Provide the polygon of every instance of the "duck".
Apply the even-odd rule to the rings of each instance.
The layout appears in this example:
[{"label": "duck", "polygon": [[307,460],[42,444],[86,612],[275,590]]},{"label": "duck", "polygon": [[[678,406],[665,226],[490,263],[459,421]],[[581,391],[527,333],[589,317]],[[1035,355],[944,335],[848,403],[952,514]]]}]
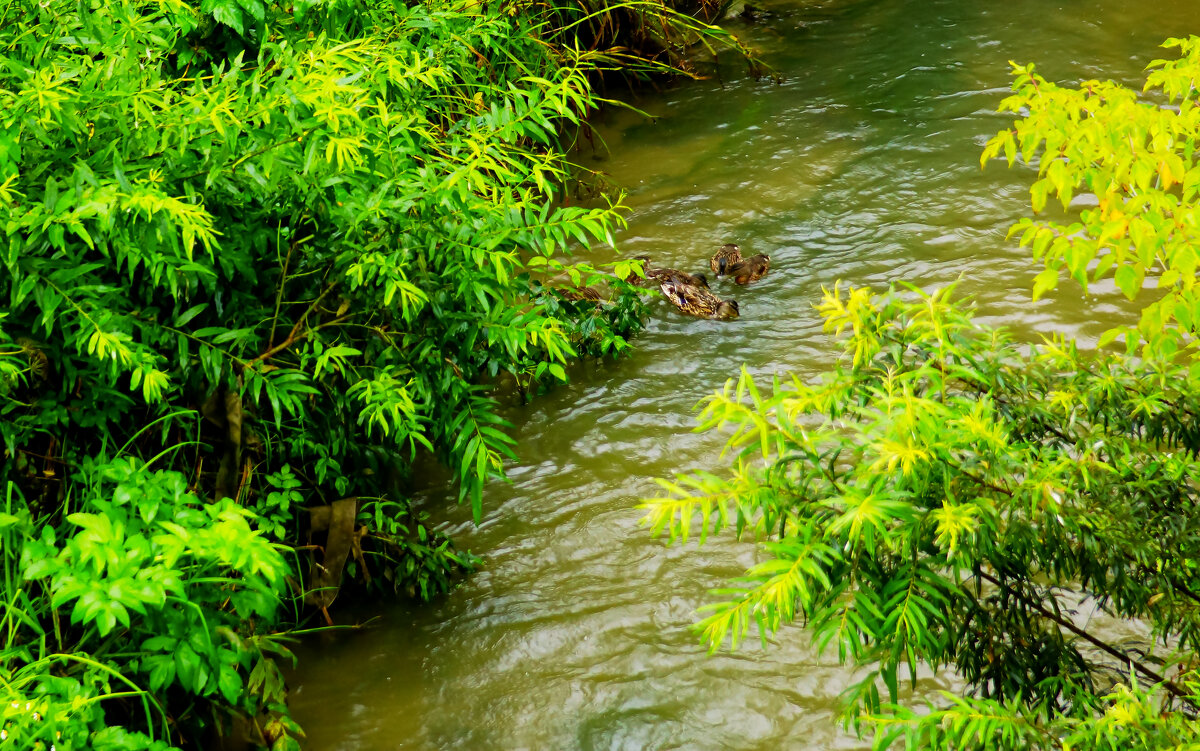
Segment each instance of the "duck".
[{"label": "duck", "polygon": [[714,274],[718,276],[726,275],[728,268],[743,261],[740,251],[740,246],[730,243],[722,246],[710,260],[710,267]]},{"label": "duck", "polygon": [[648,288],[653,288],[667,282],[708,289],[709,285],[706,275],[700,274],[694,275],[674,269],[651,267],[649,256],[641,255],[633,259],[642,263],[644,279],[632,274],[625,278],[626,282],[639,285]]},{"label": "duck", "polygon": [[730,266],[726,270],[726,275],[733,277],[734,282],[739,285],[744,285],[762,278],[768,272],[770,265],[770,257],[765,254],[758,254]]},{"label": "duck", "polygon": [[604,299],[599,289],[591,286],[567,287],[565,286],[556,288],[558,293],[564,300],[571,301],[585,301],[600,302]]},{"label": "duck", "polygon": [[709,288],[707,277],[702,274],[693,275],[674,269],[663,268],[659,269],[646,269],[646,278],[660,284],[667,283],[694,287],[706,290]]},{"label": "duck", "polygon": [[691,316],[721,320],[728,320],[738,318],[740,314],[737,300],[722,300],[707,288],[666,281],[660,285],[661,292],[675,307],[683,313]]}]

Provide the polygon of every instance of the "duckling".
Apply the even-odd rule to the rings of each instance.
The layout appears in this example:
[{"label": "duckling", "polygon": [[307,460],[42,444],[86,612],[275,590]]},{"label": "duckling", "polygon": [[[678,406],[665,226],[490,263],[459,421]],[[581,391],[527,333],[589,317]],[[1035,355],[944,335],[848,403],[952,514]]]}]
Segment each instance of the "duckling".
[{"label": "duckling", "polygon": [[761,279],[768,272],[770,265],[770,256],[763,254],[759,254],[727,267],[727,275],[733,277],[734,283],[742,285]]},{"label": "duckling", "polygon": [[712,258],[710,261],[710,268],[718,277],[726,274],[729,267],[734,265],[743,261],[738,245],[730,243],[722,246]]},{"label": "duckling", "polygon": [[693,316],[721,320],[730,320],[740,316],[737,300],[722,300],[706,288],[666,281],[660,285],[661,292],[682,313]]},{"label": "duckling", "polygon": [[640,278],[635,274],[628,275],[624,281],[651,289],[664,283],[668,282],[699,287],[707,289],[709,285],[707,279],[703,274],[695,275],[669,268],[657,268],[651,266],[649,256],[641,255],[633,259],[642,263],[644,278]]}]

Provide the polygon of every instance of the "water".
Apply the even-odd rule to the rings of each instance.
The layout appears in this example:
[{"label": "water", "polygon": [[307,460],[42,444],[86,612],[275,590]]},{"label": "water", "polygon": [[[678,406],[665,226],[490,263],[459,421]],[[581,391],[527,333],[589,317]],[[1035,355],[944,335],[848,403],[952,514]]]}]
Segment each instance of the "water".
[{"label": "water", "polygon": [[[1104,284],[1087,300],[1072,286],[1031,305],[1032,261],[1004,233],[1027,207],[1028,173],[977,163],[984,141],[1012,119],[994,112],[1009,87],[1008,60],[1033,61],[1047,78],[1065,83],[1100,77],[1140,86],[1142,70],[1164,38],[1195,30],[1200,8],[1180,0],[1074,2],[935,0],[777,0],[764,23],[733,26],[786,77],[782,85],[745,79],[726,66],[723,79],[689,84],[636,103],[656,119],[610,112],[599,125],[612,153],[578,156],[629,189],[630,227],[619,238],[625,254],[649,253],[660,263],[700,272],[719,243],[737,241],[746,253],[769,252],[773,271],[760,284],[735,291],[744,317],[728,324],[683,318],[661,303],[634,356],[615,364],[575,368],[571,384],[510,414],[522,454],[509,486],[490,487],[485,521],[478,528],[431,489],[431,503],[459,544],[486,556],[486,567],[452,594],[431,605],[386,607],[379,627],[302,649],[302,670],[291,680],[293,707],[314,751],[421,749],[835,749],[866,745],[836,727],[838,696],[853,678],[833,661],[815,656],[801,628],[784,628],[765,651],[752,641],[736,653],[708,657],[688,629],[708,590],[755,561],[752,544],[725,537],[701,547],[667,548],[638,526],[637,499],[656,493],[655,479],[698,467],[720,469],[720,436],[692,433],[694,404],[745,366],[756,375],[817,373],[835,358],[811,303],[836,280],[879,287],[901,279],[929,289],[962,278],[960,290],[977,298],[982,319],[1011,326],[1027,336],[1058,330],[1091,340],[1128,307]],[[921,691],[950,686],[950,678],[926,676]]]}]

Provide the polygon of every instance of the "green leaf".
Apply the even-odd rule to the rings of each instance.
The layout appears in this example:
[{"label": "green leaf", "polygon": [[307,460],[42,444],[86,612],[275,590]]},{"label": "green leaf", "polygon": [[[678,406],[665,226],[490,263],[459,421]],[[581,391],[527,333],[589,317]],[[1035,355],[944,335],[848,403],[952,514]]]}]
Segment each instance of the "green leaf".
[{"label": "green leaf", "polygon": [[1034,300],[1038,300],[1046,292],[1055,289],[1057,286],[1059,273],[1057,268],[1048,267],[1035,276],[1032,296]]},{"label": "green leaf", "polygon": [[215,20],[230,27],[240,35],[244,35],[243,11],[237,0],[206,0],[201,5],[202,11],[210,12]]},{"label": "green leaf", "polygon": [[1133,300],[1137,295],[1141,288],[1144,277],[1144,274],[1139,267],[1131,265],[1122,265],[1117,268],[1114,276],[1114,280],[1117,286],[1128,299]]}]

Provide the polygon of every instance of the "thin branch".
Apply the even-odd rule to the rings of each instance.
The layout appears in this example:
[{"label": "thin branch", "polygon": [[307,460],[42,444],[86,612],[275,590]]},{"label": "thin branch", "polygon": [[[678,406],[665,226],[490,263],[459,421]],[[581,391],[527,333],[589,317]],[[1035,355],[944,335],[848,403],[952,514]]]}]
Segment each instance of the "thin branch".
[{"label": "thin branch", "polygon": [[962,466],[953,467],[961,474],[983,488],[992,490],[1002,494],[1010,498],[1014,495],[1013,491],[993,483],[983,478],[977,476]]},{"label": "thin branch", "polygon": [[318,306],[337,286],[337,282],[333,282],[313,301],[293,326],[285,340],[244,363],[242,369],[248,369],[255,363],[268,359],[285,350],[297,342],[309,336],[312,332],[342,322],[354,314],[348,313],[337,317],[314,328],[302,332],[301,330],[308,317]]},{"label": "thin branch", "polygon": [[1005,584],[991,575],[981,570],[976,573],[980,578],[1011,593],[1045,618],[1062,627],[1113,657],[1131,666],[1146,677],[1164,687],[1168,692],[1192,706],[1200,710],[1187,691],[1141,662],[1085,631],[1070,621],[1047,609],[1040,603],[1027,597],[1017,590]]},{"label": "thin branch", "polygon": [[274,313],[273,312],[271,329],[268,342],[268,348],[273,347],[275,342],[275,335],[283,291],[285,285],[287,280],[287,276],[293,251],[301,240],[294,240],[289,244],[286,256],[282,265],[280,281],[277,290]]}]

